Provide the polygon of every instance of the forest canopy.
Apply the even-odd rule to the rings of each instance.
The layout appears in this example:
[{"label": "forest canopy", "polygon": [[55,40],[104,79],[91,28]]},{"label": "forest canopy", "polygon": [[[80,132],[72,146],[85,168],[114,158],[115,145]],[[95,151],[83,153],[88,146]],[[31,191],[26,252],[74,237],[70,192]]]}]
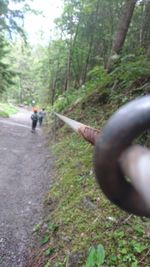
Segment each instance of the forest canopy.
[{"label": "forest canopy", "polygon": [[[127,84],[135,80],[137,76],[148,75],[149,69],[150,47],[150,30],[149,26],[150,8],[150,0],[139,1],[105,0],[93,0],[92,2],[88,0],[65,0],[61,16],[55,19],[55,37],[49,35],[49,43],[46,45],[37,44],[36,46],[31,45],[26,38],[23,26],[23,21],[26,14],[30,9],[28,1],[23,0],[24,6],[22,10],[11,10],[9,7],[9,1],[0,0],[0,7],[1,12],[0,17],[1,39],[0,37],[1,49],[1,73],[0,75],[3,86],[0,92],[8,92],[3,94],[5,98],[9,97],[14,98],[19,102],[30,102],[33,97],[37,101],[47,102],[51,106],[61,96],[65,96],[67,92],[71,92],[82,91],[86,84],[92,81],[94,87],[101,80],[105,81],[118,76],[118,80],[124,80],[123,75],[125,73]],[[8,48],[6,50],[6,43],[9,43],[9,54],[5,52]],[[15,33],[21,34],[13,38],[11,40],[11,35]],[[133,71],[130,76],[126,67],[129,66],[129,72]],[[113,72],[108,79],[107,72]],[[12,70],[18,74],[14,78]],[[21,1],[12,1],[16,3]]]}]

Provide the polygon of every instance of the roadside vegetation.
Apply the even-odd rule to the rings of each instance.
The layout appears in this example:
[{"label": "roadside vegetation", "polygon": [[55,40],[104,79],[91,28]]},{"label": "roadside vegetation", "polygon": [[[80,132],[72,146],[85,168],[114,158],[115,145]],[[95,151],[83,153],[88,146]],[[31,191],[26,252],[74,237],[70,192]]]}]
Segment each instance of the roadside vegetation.
[{"label": "roadside vegetation", "polygon": [[18,109],[17,110],[17,106],[16,108],[13,104],[4,103],[0,103],[0,117],[9,117],[11,115],[16,113]]}]

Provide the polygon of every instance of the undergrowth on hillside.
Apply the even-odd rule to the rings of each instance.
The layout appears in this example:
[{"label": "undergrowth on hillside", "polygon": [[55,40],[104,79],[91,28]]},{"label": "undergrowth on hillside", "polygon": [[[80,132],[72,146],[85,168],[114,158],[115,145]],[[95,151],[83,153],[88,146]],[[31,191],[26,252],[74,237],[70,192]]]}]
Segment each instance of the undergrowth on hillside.
[{"label": "undergrowth on hillside", "polygon": [[112,105],[111,109],[113,110],[121,105],[134,98],[138,95],[142,95],[146,94],[150,92],[150,62],[145,56],[141,55],[137,56],[138,55],[131,54],[120,58],[118,62],[115,66],[113,70],[108,74],[104,67],[100,66],[95,66],[88,74],[88,81],[84,84],[77,90],[73,88],[65,92],[61,95],[57,96],[56,100],[53,105],[46,109],[50,112],[56,111],[59,112],[64,112],[64,110],[70,110],[70,108],[75,109],[76,106],[79,107],[81,103],[85,101],[94,95],[98,96],[97,102],[102,103],[100,104],[108,103],[108,101],[111,101]]},{"label": "undergrowth on hillside", "polygon": [[[93,147],[88,144],[66,126],[63,126],[58,119],[55,123],[55,143],[53,146],[53,152],[56,157],[56,161],[55,165],[57,176],[56,181],[48,193],[45,200],[45,205],[49,208],[49,213],[42,224],[35,229],[41,239],[41,245],[37,254],[37,258],[32,262],[31,266],[58,267],[78,267],[82,266],[95,267],[99,267],[96,262],[98,258],[90,255],[91,248],[93,248],[93,255],[99,246],[103,246],[105,255],[103,266],[136,267],[146,267],[150,266],[150,256],[149,241],[150,233],[149,229],[150,225],[150,220],[125,213],[108,201],[101,191],[95,179],[93,168]],[[130,75],[130,83],[125,84],[132,86],[130,91],[124,88],[124,90],[119,90],[121,85],[126,86],[122,81],[123,77],[127,77],[127,72],[124,68],[125,66],[121,65],[121,69],[110,75],[114,76],[119,71],[114,80],[110,76],[106,83],[107,73],[100,84],[100,80],[92,86],[92,81],[89,82],[90,90],[80,98],[75,98],[71,106],[71,99],[68,105],[63,107],[57,103],[53,108],[58,111],[63,110],[63,113],[71,118],[79,121],[96,128],[101,129],[113,112],[117,110],[120,106],[141,93],[141,95],[147,93],[150,87],[148,72],[145,77],[141,70],[141,76]],[[130,68],[144,68],[132,61]],[[95,69],[91,75],[97,75],[98,69]],[[86,265],[89,258],[90,258],[90,265]],[[125,70],[125,76],[122,75]],[[139,73],[139,69],[135,70]],[[101,87],[105,84],[105,87]]]}]

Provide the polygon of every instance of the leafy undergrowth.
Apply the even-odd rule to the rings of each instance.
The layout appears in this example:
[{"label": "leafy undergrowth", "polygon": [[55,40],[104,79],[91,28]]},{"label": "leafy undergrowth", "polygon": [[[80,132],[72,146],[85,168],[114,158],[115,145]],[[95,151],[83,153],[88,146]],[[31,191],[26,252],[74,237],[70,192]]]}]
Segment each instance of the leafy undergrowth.
[{"label": "leafy undergrowth", "polygon": [[[35,231],[40,239],[40,245],[31,261],[30,266],[35,267],[41,266],[48,267],[84,267],[100,267],[92,262],[88,265],[87,261],[90,247],[102,245],[105,251],[105,257],[103,266],[119,266],[124,267],[128,266],[133,267],[150,266],[150,251],[149,246],[150,230],[150,220],[125,213],[108,201],[101,191],[95,179],[93,171],[93,147],[80,138],[77,134],[72,132],[67,126],[59,128],[56,133],[56,142],[52,149],[57,158],[56,163],[57,180],[46,196],[45,204],[50,213],[42,224],[36,227]],[[78,104],[76,107],[65,112],[70,118],[75,119],[89,125],[97,128],[102,127],[110,116],[118,107],[118,99],[123,102],[124,98],[119,97],[110,101],[102,105],[96,94]]]},{"label": "leafy undergrowth", "polygon": [[13,104],[4,103],[0,103],[0,117],[9,117],[9,115],[15,114],[17,112],[17,108],[12,105]]}]

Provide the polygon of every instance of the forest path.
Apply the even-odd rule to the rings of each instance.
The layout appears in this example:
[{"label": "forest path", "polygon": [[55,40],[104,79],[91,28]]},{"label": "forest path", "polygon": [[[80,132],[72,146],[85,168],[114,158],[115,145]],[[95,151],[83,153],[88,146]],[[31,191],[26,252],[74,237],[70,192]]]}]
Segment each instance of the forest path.
[{"label": "forest path", "polygon": [[46,139],[41,129],[37,129],[35,134],[31,133],[31,112],[21,109],[20,112],[8,119],[0,119],[1,126],[0,133],[0,267],[22,267],[26,266],[26,260],[28,253],[28,247],[30,243],[30,238],[34,225],[38,223],[42,218],[43,212],[43,204],[44,196],[51,183],[53,158],[46,145]]}]

